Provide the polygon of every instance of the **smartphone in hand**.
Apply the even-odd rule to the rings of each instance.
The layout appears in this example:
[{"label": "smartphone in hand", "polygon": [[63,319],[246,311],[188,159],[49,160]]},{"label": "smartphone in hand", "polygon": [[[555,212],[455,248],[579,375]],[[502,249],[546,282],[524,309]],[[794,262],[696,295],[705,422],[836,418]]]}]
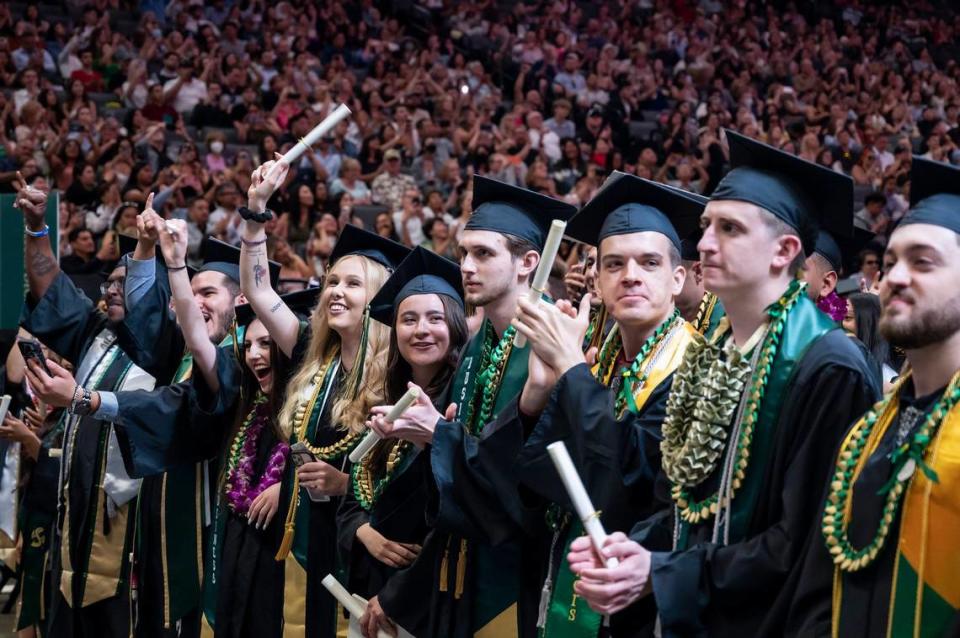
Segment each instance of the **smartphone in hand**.
[{"label": "smartphone in hand", "polygon": [[19,339],[17,344],[25,361],[33,360],[37,362],[48,375],[53,376],[46,364],[46,360],[39,342],[31,339]]},{"label": "smartphone in hand", "polygon": [[[296,468],[301,468],[305,463],[313,462],[317,460],[315,456],[301,440],[290,446],[290,453],[289,457]],[[330,497],[326,495],[316,494],[310,489],[304,486],[312,502],[326,502],[330,501]]]}]

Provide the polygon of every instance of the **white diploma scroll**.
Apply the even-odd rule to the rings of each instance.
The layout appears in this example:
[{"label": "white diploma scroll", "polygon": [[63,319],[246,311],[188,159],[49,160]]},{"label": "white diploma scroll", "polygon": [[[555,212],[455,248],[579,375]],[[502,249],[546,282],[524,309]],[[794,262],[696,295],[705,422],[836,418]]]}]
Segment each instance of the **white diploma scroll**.
[{"label": "white diploma scroll", "polygon": [[[528,296],[528,300],[535,304],[539,302],[546,288],[549,278],[566,226],[566,222],[555,219],[552,223],[541,256]],[[520,348],[525,347],[527,340],[523,335],[516,333],[514,340],[514,346]]]},{"label": "white diploma scroll", "polygon": [[350,110],[345,104],[340,104],[335,110],[322,121],[303,138],[298,141],[291,149],[286,152],[270,171],[271,174],[278,170],[280,163],[285,163],[289,166],[293,166],[303,153],[307,151],[319,140],[340,123],[340,122],[351,114]]},{"label": "white diploma scroll", "polygon": [[[322,579],[323,585],[349,614],[352,621],[358,620],[365,612],[366,605],[357,597],[352,596],[332,574],[329,574]],[[389,638],[388,634],[381,630],[378,633],[378,638]]]},{"label": "white diploma scroll", "polygon": [[[565,445],[561,440],[547,446],[547,450],[567,491],[576,512],[592,542],[599,556],[603,556],[601,551],[607,535],[599,519],[599,512],[596,511],[582,482]],[[605,558],[605,564],[608,569],[619,565],[617,558]]]},{"label": "white diploma scroll", "polygon": [[[360,463],[365,457],[373,448],[380,439],[380,437],[376,432],[371,430],[349,455],[349,460],[353,463]],[[415,388],[410,388],[392,408],[385,418],[387,422],[391,423],[400,417],[406,410],[419,396],[419,390]]]}]

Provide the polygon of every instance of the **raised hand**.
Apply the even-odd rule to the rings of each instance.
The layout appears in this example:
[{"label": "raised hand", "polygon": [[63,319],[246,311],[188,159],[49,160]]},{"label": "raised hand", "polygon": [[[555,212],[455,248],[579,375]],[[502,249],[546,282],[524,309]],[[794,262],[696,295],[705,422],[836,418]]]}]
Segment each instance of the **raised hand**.
[{"label": "raised hand", "polygon": [[517,315],[512,322],[518,332],[528,339],[537,355],[559,375],[585,361],[581,347],[589,322],[590,302],[591,296],[588,292],[581,300],[579,309],[576,313],[569,302],[562,300],[555,305],[544,303],[534,303],[522,297],[518,301]]},{"label": "raised hand", "polygon": [[188,234],[185,220],[169,220],[164,223],[166,227],[159,234],[159,240],[162,253],[168,268],[179,268],[185,264],[188,240]]},{"label": "raised hand", "polygon": [[27,226],[32,230],[37,231],[41,230],[45,224],[44,220],[48,193],[28,185],[19,170],[13,183],[16,193],[14,206],[23,212]]},{"label": "raised hand", "polygon": [[160,233],[164,228],[164,221],[156,212],[153,208],[154,194],[152,191],[147,197],[144,210],[141,214],[137,216],[137,223],[139,238],[141,241],[148,240],[146,241],[157,242],[160,238]]},{"label": "raised hand", "polygon": [[[285,181],[290,165],[280,161],[281,157],[277,152],[275,156],[276,160],[267,161],[255,170],[251,176],[251,183],[248,189],[248,207],[255,212],[265,211],[267,202],[276,190]],[[272,170],[279,161],[280,166],[276,171]]]}]

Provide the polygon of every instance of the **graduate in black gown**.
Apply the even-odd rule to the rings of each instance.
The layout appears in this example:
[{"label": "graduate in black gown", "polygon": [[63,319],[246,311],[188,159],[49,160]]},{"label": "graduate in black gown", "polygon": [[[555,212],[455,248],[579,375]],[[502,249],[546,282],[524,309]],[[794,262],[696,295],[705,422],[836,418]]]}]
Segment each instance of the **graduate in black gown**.
[{"label": "graduate in black gown", "polygon": [[699,223],[705,199],[622,173],[614,173],[589,203],[568,223],[567,235],[598,245],[598,288],[605,307],[616,322],[599,351],[587,354],[598,363],[587,365],[579,345],[588,323],[587,307],[582,300],[579,314],[566,300],[553,305],[521,302],[515,325],[532,343],[528,379],[517,405],[530,434],[498,431],[481,442],[481,449],[491,457],[504,459],[503,473],[515,473],[525,489],[531,490],[546,501],[545,515],[552,532],[542,543],[543,586],[538,626],[545,635],[641,635],[652,633],[654,614],[651,604],[635,606],[613,616],[607,629],[601,617],[573,594],[574,577],[566,562],[566,547],[583,531],[545,447],[553,442],[564,441],[606,528],[622,528],[667,506],[654,497],[654,485],[659,472],[661,429],[673,376],[697,333],[673,305],[687,275],[681,265],[679,237],[689,234]]},{"label": "graduate in black gown", "polygon": [[662,635],[781,635],[788,605],[796,589],[801,557],[815,521],[832,454],[851,421],[878,397],[879,381],[861,353],[832,320],[818,310],[796,278],[807,252],[813,251],[819,224],[844,237],[852,232],[852,184],[848,178],[729,131],[732,170],[717,187],[703,214],[704,235],[699,243],[705,286],[720,297],[727,314],[711,340],[692,345],[675,376],[663,426],[662,463],[673,507],[635,524],[629,540],[621,531],[611,535],[604,550],[620,560],[618,568],[601,568],[587,537],[573,542],[569,562],[580,578],[573,589],[597,611],[610,614],[651,593],[656,601]]},{"label": "graduate in black gown", "polygon": [[[370,605],[360,623],[366,636],[375,636],[378,628],[389,629],[388,615],[414,636],[423,635],[427,625],[421,595],[432,587],[432,569],[423,570],[423,564],[435,562],[438,542],[425,543],[429,529],[426,512],[429,484],[432,480],[428,454],[411,442],[385,438],[361,461],[352,466],[350,486],[338,513],[340,545],[348,575],[347,589],[370,600]],[[388,363],[385,399],[394,403],[406,393],[410,382],[426,391],[418,402],[445,408],[451,376],[467,336],[459,266],[419,246],[402,262],[371,303],[371,317],[392,328]],[[416,560],[422,563],[397,576],[397,571],[407,567]],[[410,409],[419,409],[416,402]]]},{"label": "graduate in black gown", "polygon": [[53,256],[43,215],[47,195],[18,181],[18,206],[24,213],[26,225],[25,259],[29,289],[21,320],[22,326],[74,366],[75,376],[51,360],[47,364],[50,375],[35,361],[28,362],[27,379],[38,396],[48,404],[69,409],[70,415],[64,427],[64,442],[59,487],[58,523],[52,547],[55,593],[48,627],[52,635],[127,637],[130,631],[128,590],[130,569],[129,554],[133,538],[135,502],[140,483],[127,474],[111,421],[93,416],[102,403],[99,392],[153,388],[154,378],[133,364],[118,346],[114,328],[124,317],[122,294],[125,265],[113,269],[104,288],[105,312],[101,311],[61,273]]},{"label": "graduate in black gown", "polygon": [[788,636],[960,636],[960,466],[960,298],[955,284],[960,276],[960,169],[914,156],[911,171],[911,209],[891,235],[884,257],[884,276],[879,286],[882,311],[879,330],[890,343],[905,348],[909,369],[885,397],[856,423],[844,440],[829,473],[830,481],[804,563],[791,609]]},{"label": "graduate in black gown", "polygon": [[[568,220],[576,209],[549,197],[474,175],[474,211],[460,241],[461,272],[466,302],[482,309],[484,319],[477,334],[468,342],[454,376],[450,401],[456,404],[454,413],[445,415],[428,405],[380,428],[383,434],[429,445],[435,495],[428,509],[436,530],[430,540],[439,543],[432,578],[418,581],[433,583],[429,592],[418,586],[428,618],[427,630],[419,638],[457,636],[534,636],[541,582],[539,569],[525,569],[524,560],[536,554],[544,517],[529,516],[517,497],[505,502],[504,494],[516,494],[516,476],[499,472],[501,461],[480,452],[479,442],[493,432],[517,424],[516,399],[526,381],[529,346],[514,346],[515,329],[511,325],[518,299],[529,294],[529,279],[536,268],[552,219]],[[391,615],[403,610],[388,609]]]},{"label": "graduate in black gown", "polygon": [[281,487],[280,512],[285,528],[276,558],[284,561],[283,635],[333,637],[341,620],[334,600],[319,582],[329,573],[338,574],[336,510],[348,486],[349,470],[347,456],[364,435],[364,420],[371,407],[382,403],[389,329],[369,318],[368,305],[393,268],[410,252],[408,248],[352,226],[345,226],[331,256],[322,294],[308,321],[301,321],[270,287],[266,275],[266,237],[262,224],[273,215],[266,211],[266,203],[284,178],[288,167],[284,164],[271,175],[272,161],[261,166],[253,173],[247,208],[240,210],[246,218],[242,240],[240,270],[242,291],[282,353],[290,357],[293,371],[278,421],[283,435],[289,438],[291,446],[301,442],[315,459],[295,470],[288,464]]}]

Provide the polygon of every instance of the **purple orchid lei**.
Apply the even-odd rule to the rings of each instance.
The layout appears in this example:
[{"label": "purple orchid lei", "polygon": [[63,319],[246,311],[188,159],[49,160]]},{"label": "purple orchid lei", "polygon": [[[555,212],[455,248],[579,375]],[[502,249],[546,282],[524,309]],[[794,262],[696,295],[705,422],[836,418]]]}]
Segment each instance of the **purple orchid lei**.
[{"label": "purple orchid lei", "polygon": [[269,416],[265,397],[258,395],[254,402],[254,406],[236,436],[232,445],[225,484],[226,497],[230,508],[239,515],[245,515],[253,502],[263,491],[280,481],[286,464],[289,448],[288,443],[280,442],[273,447],[266,467],[258,482],[253,485],[255,459],[260,436],[269,423]]},{"label": "purple orchid lei", "polygon": [[834,291],[828,295],[817,300],[817,304],[818,308],[829,316],[838,323],[841,323],[845,318],[847,310],[847,302]]}]

